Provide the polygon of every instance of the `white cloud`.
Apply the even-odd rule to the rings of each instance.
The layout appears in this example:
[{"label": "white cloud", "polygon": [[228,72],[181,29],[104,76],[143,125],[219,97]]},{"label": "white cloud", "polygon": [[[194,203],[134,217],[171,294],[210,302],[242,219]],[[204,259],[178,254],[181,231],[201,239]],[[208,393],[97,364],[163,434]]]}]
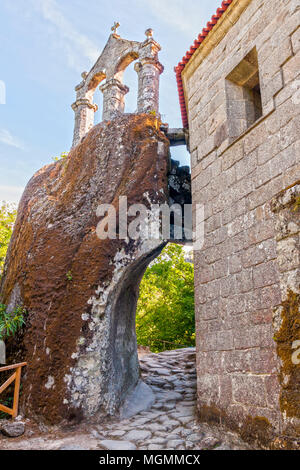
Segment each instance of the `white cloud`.
[{"label": "white cloud", "polygon": [[64,16],[55,0],[34,0],[33,6],[39,10],[45,20],[49,21],[56,28],[56,33],[53,37],[56,47],[63,50],[68,60],[69,66],[74,69],[79,70],[83,57],[87,59],[92,63],[96,61],[99,55],[99,50],[95,44],[86,36],[77,31],[69,20]]},{"label": "white cloud", "polygon": [[6,129],[2,129],[4,128],[0,129],[0,142],[6,145],[11,146],[17,148],[21,150],[24,150],[24,146],[20,141],[19,139],[14,136]]},{"label": "white cloud", "polygon": [[24,190],[24,187],[14,186],[4,186],[0,185],[0,202],[5,201],[18,204]]},{"label": "white cloud", "polygon": [[200,27],[202,28],[204,24],[201,27],[201,18],[204,22],[202,13],[203,9],[202,4],[196,5],[194,1],[190,2],[187,0],[152,0],[150,2],[143,0],[138,0],[145,4],[145,7],[151,8],[153,14],[158,17],[159,20],[164,22],[175,29],[181,31],[191,37],[198,32],[200,32]]}]

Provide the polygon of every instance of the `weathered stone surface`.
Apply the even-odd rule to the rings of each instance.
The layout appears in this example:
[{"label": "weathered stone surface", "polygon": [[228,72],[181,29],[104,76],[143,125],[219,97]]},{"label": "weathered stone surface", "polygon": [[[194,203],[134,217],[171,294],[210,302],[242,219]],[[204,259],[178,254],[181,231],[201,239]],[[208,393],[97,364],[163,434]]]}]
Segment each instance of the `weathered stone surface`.
[{"label": "weathered stone surface", "polygon": [[160,423],[155,422],[151,424],[147,424],[147,429],[148,429],[152,432],[162,431],[161,430],[163,429],[163,425]]},{"label": "weathered stone surface", "polygon": [[151,437],[151,432],[146,430],[139,430],[135,429],[135,430],[130,431],[125,437],[127,440],[135,442],[138,442],[146,440],[150,437]]},{"label": "weathered stone surface", "polygon": [[66,445],[59,448],[58,450],[71,451],[83,451],[88,450],[88,449],[78,445],[74,444],[68,444],[70,445]]},{"label": "weathered stone surface", "polygon": [[174,391],[171,391],[167,392],[167,393],[162,396],[164,396],[166,400],[170,401],[177,400],[181,398],[181,394],[178,392]]},{"label": "weathered stone surface", "polygon": [[148,450],[162,450],[164,448],[163,445],[153,444],[152,444],[148,446]]},{"label": "weathered stone surface", "polygon": [[115,438],[116,437],[123,437],[125,435],[125,431],[123,430],[118,430],[110,432],[110,436]]},{"label": "weathered stone surface", "polygon": [[130,89],[122,83],[123,73],[130,63],[137,59],[140,61],[135,64],[135,69],[138,75],[138,93],[137,112],[142,113],[154,112],[158,117],[159,105],[159,78],[164,69],[158,60],[158,53],[161,49],[159,44],[152,37],[152,29],[150,36],[147,29],[147,38],[144,42],[130,41],[122,38],[116,33],[111,34],[104,49],[94,65],[89,72],[82,72],[82,82],[76,86],[76,100],[71,107],[75,113],[75,122],[73,142],[74,148],[94,125],[94,113],[98,110],[98,106],[93,103],[93,96],[97,87],[102,81],[107,80],[99,87],[103,94],[103,105],[102,120],[110,120],[119,116],[124,112],[125,104],[124,98]]},{"label": "weathered stone surface", "polygon": [[[300,349],[300,335],[298,326],[300,318],[300,273],[299,269],[300,241],[299,237],[300,229],[300,208],[296,206],[300,198],[300,184],[298,180],[295,185],[280,193],[272,202],[272,207],[275,217],[277,258],[280,269],[280,285],[283,301],[273,311],[273,325],[275,332],[274,338],[277,345],[277,353],[281,360],[280,365],[279,383],[272,383],[270,378],[266,383],[270,402],[274,402],[274,397],[279,394],[281,410],[284,414],[284,425],[287,433],[299,435],[300,429],[299,383],[300,379],[299,359]],[[291,250],[286,247],[292,246]]]},{"label": "weathered stone surface", "polygon": [[216,447],[220,442],[217,438],[208,436],[203,439],[199,441],[199,448],[206,449],[212,449]]},{"label": "weathered stone surface", "polygon": [[188,141],[188,130],[183,128],[168,128],[168,126],[165,130],[167,136],[170,141],[170,146],[186,145]]},{"label": "weathered stone surface", "polygon": [[299,435],[300,402],[299,397],[299,365],[292,363],[299,338],[294,322],[299,323],[299,210],[294,210],[299,183],[299,111],[299,2],[292,0],[278,2],[276,12],[269,13],[270,0],[242,0],[232,2],[181,73],[189,120],[189,145],[192,152],[192,186],[194,218],[198,204],[203,205],[205,216],[203,248],[195,251],[195,305],[197,344],[198,408],[201,421],[220,423],[242,431],[245,438],[255,440],[261,437],[263,446],[280,433],[294,437]]},{"label": "weathered stone surface", "polygon": [[232,450],[232,448],[225,444],[221,444],[220,446],[216,446],[215,450],[220,451]]},{"label": "weathered stone surface", "polygon": [[[207,444],[211,443],[213,448],[216,443],[225,445],[232,449],[249,449],[236,434],[226,432],[224,429],[197,423],[192,419],[181,427],[176,420],[172,422],[172,414],[168,410],[156,411],[152,408],[148,411],[144,411],[127,420],[120,420],[118,416],[107,420],[102,420],[95,428],[91,429],[88,435],[86,433],[87,423],[83,423],[79,426],[73,427],[71,433],[65,428],[60,429],[59,438],[55,437],[53,431],[47,434],[47,427],[43,425],[43,438],[33,437],[27,432],[25,437],[12,442],[0,434],[0,449],[72,449],[79,448],[92,450],[107,449],[121,450],[132,449],[133,443],[137,450],[158,450],[162,449],[197,450],[204,448],[199,445],[198,441],[203,438],[210,439]],[[186,361],[186,353],[183,349],[166,354],[162,353],[149,356],[149,364],[145,355],[144,363],[148,365],[147,370],[142,373],[143,380],[155,375],[157,367],[163,364],[168,370],[173,371],[174,363],[177,363],[177,374],[183,378],[189,375],[192,363],[190,360]],[[182,407],[190,404],[189,394],[182,393],[176,404]],[[153,390],[155,395],[159,394],[159,390]],[[163,418],[167,422],[166,426],[162,424]],[[190,348],[190,352],[195,352],[194,348]],[[195,396],[196,388],[193,389]],[[193,364],[195,369],[195,361]]]},{"label": "weathered stone surface", "polygon": [[4,420],[0,421],[0,430],[5,436],[13,438],[18,437],[24,434],[25,430],[25,424],[22,422],[15,422],[17,421],[12,422],[7,420]]},{"label": "weathered stone surface", "polygon": [[140,380],[139,382],[132,392],[128,394],[123,405],[120,410],[120,415],[121,419],[127,419],[134,416],[142,411],[146,411],[151,408],[155,401],[155,396],[153,392],[149,386]]},{"label": "weathered stone surface", "polygon": [[93,128],[79,145],[70,152],[67,160],[48,165],[34,175],[23,194],[1,284],[1,301],[9,306],[24,305],[28,312],[24,331],[13,341],[7,343],[8,362],[27,361],[29,365],[24,376],[22,402],[28,415],[37,415],[51,422],[93,415],[99,411],[114,414],[140,378],[135,332],[135,311],[139,282],[148,264],[165,245],[160,241],[136,240],[101,240],[97,237],[96,228],[99,221],[96,211],[99,204],[113,204],[118,214],[119,196],[128,196],[128,206],[134,203],[142,203],[149,207],[149,202],[161,203],[167,200],[168,142],[164,134],[158,130],[156,117],[147,115],[126,115],[116,120],[100,124]]},{"label": "weathered stone surface", "polygon": [[136,450],[136,445],[131,442],[127,441],[109,440],[102,440],[104,441],[100,441],[99,444],[102,448],[109,450]]},{"label": "weathered stone surface", "polygon": [[172,439],[168,441],[167,446],[167,447],[171,449],[175,449],[177,448],[185,442],[181,439]]}]

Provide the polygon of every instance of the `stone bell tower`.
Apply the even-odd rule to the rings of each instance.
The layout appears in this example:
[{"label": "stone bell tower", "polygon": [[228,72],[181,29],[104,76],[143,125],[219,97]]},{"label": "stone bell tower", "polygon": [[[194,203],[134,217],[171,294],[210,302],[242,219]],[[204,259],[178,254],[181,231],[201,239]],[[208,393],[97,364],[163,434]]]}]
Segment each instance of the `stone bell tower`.
[{"label": "stone bell tower", "polygon": [[97,105],[93,103],[93,97],[98,85],[103,95],[102,121],[111,120],[123,113],[125,109],[125,95],[129,92],[129,88],[123,83],[123,77],[124,71],[130,63],[136,60],[135,69],[138,75],[138,92],[137,113],[152,113],[159,114],[159,78],[164,69],[158,58],[158,54],[161,49],[160,45],[153,39],[153,32],[150,28],[145,32],[146,38],[145,42],[130,41],[122,38],[116,33],[120,23],[115,23],[112,28],[112,32],[102,53],[89,73],[83,71],[81,83],[75,88],[76,94],[76,100],[71,107],[75,113],[75,121],[73,143],[74,148],[94,125],[94,114],[98,109]]}]

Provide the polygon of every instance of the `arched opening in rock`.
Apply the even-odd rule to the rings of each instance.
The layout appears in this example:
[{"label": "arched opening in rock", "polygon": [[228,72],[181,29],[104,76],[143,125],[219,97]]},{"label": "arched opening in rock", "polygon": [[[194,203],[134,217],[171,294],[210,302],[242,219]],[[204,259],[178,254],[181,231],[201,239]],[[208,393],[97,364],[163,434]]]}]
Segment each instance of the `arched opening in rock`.
[{"label": "arched opening in rock", "polygon": [[[144,382],[144,378],[141,373],[139,360],[141,349],[137,346],[143,346],[142,351],[146,353],[190,348],[194,346],[194,333],[195,329],[194,312],[192,255],[180,245],[163,243],[153,249],[149,250],[126,268],[115,289],[111,294],[107,310],[110,316],[110,321],[108,341],[109,346],[106,361],[109,366],[106,371],[106,381],[102,381],[101,387],[106,397],[103,406],[106,413],[111,414],[120,413],[121,418],[128,418],[152,405],[155,399],[153,390]],[[147,303],[147,294],[152,291],[153,302]],[[144,324],[141,326],[141,318],[146,315]],[[149,335],[145,334],[148,322]],[[171,327],[162,331],[163,325]],[[154,325],[159,317],[160,325]],[[146,304],[147,311],[142,311]],[[151,338],[152,333],[157,336]],[[152,276],[157,267],[157,272]],[[144,334],[144,340],[140,341]],[[166,307],[163,312],[162,306]]]},{"label": "arched opening in rock", "polygon": [[[99,237],[97,229],[99,222],[98,208],[110,200],[118,213],[120,197],[126,195],[129,207],[142,202],[146,211],[151,211],[151,205],[167,206],[175,201],[180,206],[186,202],[182,189],[187,183],[186,192],[189,196],[190,175],[168,160],[168,142],[161,129],[157,129],[155,116],[127,115],[95,129],[72,150],[71,157],[61,177],[62,163],[56,163],[54,167],[44,169],[33,178],[23,198],[10,252],[20,258],[20,265],[17,271],[8,257],[8,270],[1,292],[5,305],[21,306],[26,298],[26,308],[31,316],[24,329],[22,340],[11,348],[9,359],[12,363],[21,355],[23,361],[31,361],[24,380],[23,406],[28,410],[28,415],[38,415],[52,423],[73,417],[89,418],[98,414],[116,415],[122,404],[140,383],[140,375],[135,328],[136,309],[139,284],[149,263],[160,253],[165,244],[161,239],[111,239]],[[38,213],[32,230],[27,203],[33,199],[46,206],[47,218]],[[27,239],[28,245],[19,244],[19,230],[39,232],[38,242]],[[54,199],[39,192],[42,185],[47,186]],[[28,276],[30,282],[22,283],[23,276]],[[185,135],[183,131],[179,136],[182,142]],[[52,177],[54,169],[57,173],[56,179]],[[38,279],[45,279],[45,287]],[[25,255],[30,248],[32,256]],[[126,126],[126,136],[122,126]],[[171,236],[163,238],[171,240]]]},{"label": "arched opening in rock", "polygon": [[110,341],[114,375],[112,378],[116,392],[120,398],[121,404],[126,396],[131,387],[139,381],[139,368],[137,352],[137,344],[135,323],[136,319],[136,311],[139,293],[140,282],[148,266],[161,252],[164,247],[164,243],[140,258],[127,269],[118,285],[116,294],[112,296],[111,313],[112,311],[111,322]]},{"label": "arched opening in rock", "polygon": [[[124,95],[113,96],[110,104],[113,105],[113,101],[123,101],[122,112],[129,113],[137,113],[138,91],[138,75],[134,68],[135,64],[139,57],[137,53],[130,53],[126,55],[116,67],[116,72],[114,78],[117,81],[123,86],[128,87],[128,91],[124,91]],[[103,121],[103,111],[105,107],[105,98],[101,88],[105,86],[108,82],[106,76],[103,74],[96,74],[90,83],[88,92],[86,96],[90,99],[93,104],[98,108],[95,112],[95,117],[94,124],[97,124]]]},{"label": "arched opening in rock", "polygon": [[122,270],[122,274],[109,294],[104,321],[109,331],[99,335],[99,340],[102,344],[102,349],[97,352],[103,354],[101,361],[101,368],[97,386],[102,397],[95,402],[95,409],[90,409],[92,413],[99,411],[99,404],[104,413],[114,415],[120,413],[124,417],[128,417],[144,408],[145,403],[143,399],[141,403],[137,397],[133,401],[130,397],[140,388],[144,386],[143,394],[149,392],[151,401],[151,391],[140,380],[140,375],[135,324],[140,282],[148,266],[161,252],[166,243],[158,244],[142,248],[142,254]]},{"label": "arched opening in rock", "polygon": [[123,75],[123,83],[129,88],[129,92],[125,96],[125,113],[137,113],[138,91],[138,77],[137,73],[134,68],[135,62],[131,62],[125,69]]},{"label": "arched opening in rock", "polygon": [[141,281],[137,307],[136,328],[139,356],[152,352],[158,353],[164,351],[191,347],[195,347],[195,323],[194,300],[194,276],[192,247],[179,245],[174,243],[168,243],[160,254],[149,264]]},{"label": "arched opening in rock", "polygon": [[[194,280],[191,239],[186,235],[184,223],[183,228],[184,238],[177,245],[174,236],[174,221],[172,211],[170,217],[170,235],[169,244],[156,242],[154,248],[148,240],[140,247],[133,260],[124,270],[115,288],[111,293],[107,311],[110,317],[110,333],[108,341],[110,348],[107,360],[110,365],[109,374],[107,374],[108,383],[104,386],[104,390],[108,390],[107,399],[103,404],[106,411],[114,415],[119,409],[122,417],[127,417],[147,407],[153,398],[152,392],[141,380],[137,343],[143,347],[145,352],[155,352],[189,348],[195,346]],[[179,162],[171,159],[173,147],[171,147],[168,176],[169,196],[170,207],[174,204],[180,207],[183,215],[188,206],[191,210],[191,178],[189,165],[182,166]],[[186,157],[181,159],[182,163],[188,163],[185,148],[180,153]],[[180,223],[184,221],[182,216]]]},{"label": "arched opening in rock", "polygon": [[[99,87],[95,92],[93,96],[93,101],[95,105],[97,105],[98,108],[96,112],[95,111],[94,125],[96,125],[102,122],[102,118],[103,102],[103,96],[99,89]],[[105,83],[104,81],[100,84],[104,84]]]}]

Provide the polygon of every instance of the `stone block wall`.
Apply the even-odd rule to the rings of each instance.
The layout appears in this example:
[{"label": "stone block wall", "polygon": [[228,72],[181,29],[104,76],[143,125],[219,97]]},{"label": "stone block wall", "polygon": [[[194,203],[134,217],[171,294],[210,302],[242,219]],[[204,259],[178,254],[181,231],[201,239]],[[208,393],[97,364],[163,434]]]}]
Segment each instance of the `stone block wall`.
[{"label": "stone block wall", "polygon": [[[193,204],[204,204],[205,216],[205,240],[203,249],[195,253],[195,268],[198,390],[199,416],[206,420],[217,420],[240,430],[245,438],[258,439],[266,445],[274,434],[292,437],[299,432],[300,405],[299,376],[294,376],[293,394],[282,395],[289,379],[282,375],[282,358],[276,341],[277,323],[289,295],[293,297],[299,325],[299,246],[292,240],[299,239],[299,232],[293,233],[287,242],[278,240],[278,210],[274,212],[273,198],[300,180],[300,31],[299,27],[300,7],[298,0],[278,0],[274,9],[269,0],[235,0],[187,65],[182,74],[189,116]],[[232,139],[226,78],[255,47],[257,54],[262,110],[262,116],[239,136]],[[290,365],[292,354],[292,340],[300,340],[298,327],[286,342],[286,361]],[[296,405],[289,407],[289,399]],[[294,212],[294,217],[299,217],[299,212]]]},{"label": "stone block wall", "polygon": [[279,381],[280,387],[280,393],[279,400],[281,409],[285,417],[286,433],[299,435],[299,422],[292,418],[299,417],[300,397],[300,315],[299,311],[300,299],[299,281],[300,275],[300,180],[296,184],[283,191],[272,200],[272,209],[275,215],[275,233],[280,285],[283,301],[281,305],[273,310],[274,339],[277,344],[277,353],[280,359]]}]

